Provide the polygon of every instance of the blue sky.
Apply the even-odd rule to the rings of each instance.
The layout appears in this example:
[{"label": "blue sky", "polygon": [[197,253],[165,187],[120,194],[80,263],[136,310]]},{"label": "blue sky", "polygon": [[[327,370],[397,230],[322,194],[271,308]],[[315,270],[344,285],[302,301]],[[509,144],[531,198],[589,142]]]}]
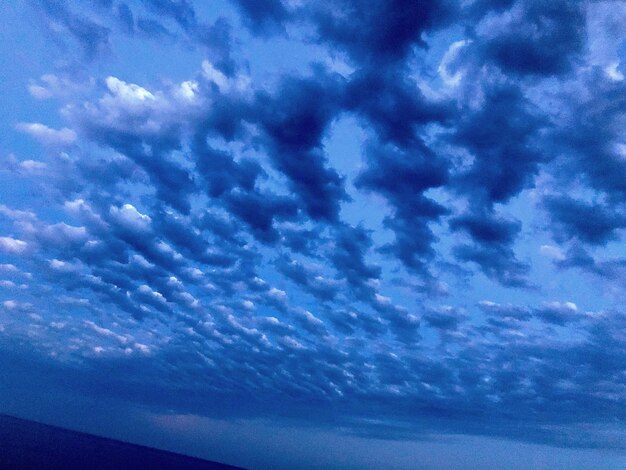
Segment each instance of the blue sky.
[{"label": "blue sky", "polygon": [[0,313],[1,411],[249,466],[268,468],[336,465],[411,468],[417,460],[427,468],[562,466],[611,468],[624,463],[626,404],[626,251],[623,240],[626,223],[626,1],[445,0],[440,2],[335,0],[228,0],[205,2],[187,0],[95,1],[24,0],[0,5],[0,92]]}]

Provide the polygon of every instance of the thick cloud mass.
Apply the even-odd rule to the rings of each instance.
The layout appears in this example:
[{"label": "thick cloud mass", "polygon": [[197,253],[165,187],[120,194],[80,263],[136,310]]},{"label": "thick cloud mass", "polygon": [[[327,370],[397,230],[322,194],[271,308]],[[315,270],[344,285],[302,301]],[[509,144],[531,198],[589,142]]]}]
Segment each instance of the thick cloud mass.
[{"label": "thick cloud mass", "polygon": [[[564,446],[625,447],[626,281],[626,108],[625,31],[615,17],[626,12],[625,2],[501,0],[447,1],[229,1],[219,8],[188,0],[158,0],[91,2],[42,0],[22,6],[36,18],[26,33],[49,43],[36,72],[9,72],[23,81],[19,117],[0,120],[11,137],[10,148],[0,148],[0,360],[12,364],[14,356],[38,364],[94,397],[107,394],[135,405],[222,418],[257,417],[282,418],[392,439],[435,432],[484,434]],[[602,432],[609,424],[623,431],[615,437]]]}]

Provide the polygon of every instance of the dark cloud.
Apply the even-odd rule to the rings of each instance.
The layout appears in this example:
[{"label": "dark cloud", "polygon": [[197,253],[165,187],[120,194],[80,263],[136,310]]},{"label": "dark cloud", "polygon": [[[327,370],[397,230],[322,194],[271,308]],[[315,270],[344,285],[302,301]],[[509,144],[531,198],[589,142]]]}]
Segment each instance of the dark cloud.
[{"label": "dark cloud", "polygon": [[527,277],[531,266],[518,260],[513,249],[502,245],[474,245],[463,245],[459,246],[454,249],[454,254],[460,261],[476,263],[487,277],[492,279],[505,286],[512,287],[532,287]]},{"label": "dark cloud", "polygon": [[136,24],[136,31],[140,33],[153,39],[174,39],[174,34],[158,21],[153,19],[139,16],[137,19]]},{"label": "dark cloud", "polygon": [[329,279],[326,279],[313,269],[308,267],[297,261],[284,256],[277,260],[276,265],[279,271],[301,287],[306,291],[310,293],[321,301],[329,301],[334,299],[337,295],[340,288],[340,284]]},{"label": "dark cloud", "polygon": [[567,251],[562,259],[555,260],[555,264],[561,268],[577,268],[581,270],[598,276],[604,280],[613,280],[619,282],[626,280],[626,257],[617,257],[606,259],[599,259],[591,253],[584,247],[579,244],[573,244]]},{"label": "dark cloud", "polygon": [[324,239],[321,234],[321,230],[319,227],[312,229],[302,229],[296,226],[290,225],[285,225],[281,227],[281,243],[294,252],[303,254],[312,257],[319,257],[317,250]]},{"label": "dark cloud", "polygon": [[626,105],[626,85],[624,81],[610,80],[602,70],[594,68],[582,76],[580,87],[563,94],[563,110],[565,115],[563,121],[554,134],[558,150],[566,154],[566,160],[557,162],[559,166],[555,173],[572,179],[582,175],[584,181],[591,187],[606,194],[611,203],[621,203],[626,197],[626,164],[619,145],[623,138],[624,118],[623,110]]},{"label": "dark cloud", "polygon": [[379,139],[383,142],[391,142],[402,148],[412,148],[421,144],[419,136],[420,126],[434,122],[442,123],[454,115],[454,110],[450,103],[442,103],[430,101],[421,93],[416,83],[407,77],[406,71],[398,68],[390,68],[382,70],[377,68],[353,74],[347,87],[345,100],[347,109],[351,110],[361,115],[376,132]]},{"label": "dark cloud", "polygon": [[[34,3],[37,7],[42,9],[47,16],[62,26],[72,37],[77,42],[83,53],[83,57],[88,60],[93,60],[100,54],[110,51],[110,38],[111,30],[107,27],[93,20],[86,16],[73,12],[64,2],[56,0],[46,0]],[[63,35],[51,28],[48,30],[52,36],[63,44]],[[71,45],[66,45],[66,47],[71,47]]]},{"label": "dark cloud", "polygon": [[236,261],[236,257],[231,254],[223,252],[220,244],[212,243],[203,236],[202,231],[197,228],[193,224],[188,218],[176,215],[174,212],[159,210],[159,212],[153,216],[152,221],[155,230],[172,243],[173,247],[182,252],[188,259],[192,259],[207,265],[216,266],[232,266]]},{"label": "dark cloud", "polygon": [[451,219],[449,224],[452,231],[464,231],[471,239],[474,244],[457,246],[454,251],[457,258],[462,261],[474,262],[479,265],[484,274],[496,280],[504,285],[520,287],[527,285],[526,275],[531,267],[518,261],[513,248],[514,241],[521,228],[521,222],[512,220],[507,220],[490,213],[468,213]]},{"label": "dark cloud", "polygon": [[254,189],[257,177],[261,175],[263,171],[258,163],[252,160],[243,160],[239,162],[235,162],[232,157],[227,152],[213,149],[208,146],[203,144],[194,146],[194,151],[197,162],[197,168],[200,174],[208,184],[207,192],[212,197],[219,197],[231,190],[238,188],[248,192]]},{"label": "dark cloud", "polygon": [[273,225],[273,220],[286,220],[293,219],[297,213],[297,207],[291,199],[287,197],[274,195],[269,193],[234,191],[225,196],[226,206],[230,212],[248,224],[257,238],[262,241],[267,242],[273,242],[279,237]]},{"label": "dark cloud", "polygon": [[281,0],[271,0],[260,2],[253,0],[233,0],[244,18],[245,23],[255,34],[267,34],[279,31],[284,29],[283,23],[289,18],[289,13],[286,7]]},{"label": "dark cloud", "polygon": [[[491,27],[486,32],[481,47],[486,60],[492,61],[508,73],[523,75],[552,75],[567,72],[576,56],[582,52],[585,42],[585,11],[584,2],[565,0],[559,0],[552,2],[519,1],[514,3],[512,8],[500,17],[499,21],[491,18]],[[479,2],[478,8],[484,7],[501,11],[513,2],[499,1],[497,2]]]},{"label": "dark cloud", "polygon": [[142,3],[148,6],[148,8],[160,17],[170,17],[180,25],[183,29],[188,30],[195,27],[197,24],[196,14],[192,4],[186,0],[142,0]]},{"label": "dark cloud", "polygon": [[545,321],[556,325],[563,326],[570,322],[579,321],[583,316],[578,310],[577,306],[570,302],[561,303],[559,302],[546,302],[539,308],[534,310],[532,314]]},{"label": "dark cloud", "polygon": [[422,195],[426,190],[444,185],[448,178],[448,169],[444,161],[440,159],[424,145],[416,149],[403,151],[390,145],[374,145],[369,146],[367,157],[368,166],[358,177],[355,182],[356,187],[380,193],[385,196],[394,210],[393,215],[385,218],[385,226],[393,230],[396,236],[395,242],[383,248],[384,251],[391,252],[400,259],[405,266],[418,272],[425,273],[425,262],[434,256],[432,244],[436,239],[428,225],[447,213],[447,209],[436,202]]},{"label": "dark cloud", "polygon": [[466,317],[463,313],[456,309],[451,307],[441,307],[429,309],[422,315],[422,319],[426,321],[429,326],[445,331],[452,331],[457,329],[459,325]]},{"label": "dark cloud", "polygon": [[133,34],[135,30],[135,22],[133,13],[129,6],[125,3],[118,3],[115,8],[115,13],[122,29],[126,34]]},{"label": "dark cloud", "polygon": [[508,220],[496,217],[492,214],[466,214],[450,219],[450,228],[455,231],[460,230],[465,231],[475,242],[490,245],[496,245],[501,244],[508,245],[512,243],[521,228],[521,222]]},{"label": "dark cloud", "polygon": [[544,204],[551,216],[553,222],[559,224],[553,228],[555,239],[564,240],[575,238],[594,245],[605,244],[609,241],[617,238],[617,231],[626,226],[626,216],[620,213],[616,213],[613,207],[600,204],[588,203],[584,201],[573,199],[567,196],[560,197],[548,197],[544,200]]},{"label": "dark cloud", "polygon": [[474,202],[488,205],[495,202],[505,202],[525,188],[532,184],[534,176],[538,170],[538,164],[549,157],[538,149],[535,140],[538,136],[538,132],[546,123],[531,106],[521,89],[517,85],[486,87],[483,105],[475,111],[463,113],[453,135],[452,141],[468,150],[474,159],[469,169],[463,169],[455,178],[455,182],[461,191],[472,194]]},{"label": "dark cloud", "polygon": [[444,25],[452,19],[455,11],[454,3],[449,1],[418,3],[408,0],[394,0],[388,3],[373,5],[363,0],[334,0],[313,7],[312,15],[321,41],[329,43],[346,51],[356,60],[372,64],[376,61],[384,63],[401,59],[406,56],[412,46],[425,47],[423,34],[433,28]]},{"label": "dark cloud", "polygon": [[333,169],[326,165],[327,159],[323,150],[322,139],[329,125],[339,111],[338,100],[342,84],[337,77],[327,75],[324,71],[318,70],[312,78],[284,78],[276,94],[258,93],[255,105],[259,121],[267,136],[266,149],[275,166],[289,178],[291,188],[299,197],[305,210],[311,218],[333,222],[337,220],[340,202],[347,199],[342,177]]},{"label": "dark cloud", "polygon": [[345,225],[336,227],[336,232],[334,240],[335,245],[330,256],[330,260],[335,268],[338,272],[341,278],[345,279],[348,284],[354,291],[356,296],[361,299],[370,298],[373,294],[374,290],[368,282],[378,278],[381,272],[380,267],[368,264],[365,259],[366,255],[372,244],[369,233],[361,226],[354,227]]}]

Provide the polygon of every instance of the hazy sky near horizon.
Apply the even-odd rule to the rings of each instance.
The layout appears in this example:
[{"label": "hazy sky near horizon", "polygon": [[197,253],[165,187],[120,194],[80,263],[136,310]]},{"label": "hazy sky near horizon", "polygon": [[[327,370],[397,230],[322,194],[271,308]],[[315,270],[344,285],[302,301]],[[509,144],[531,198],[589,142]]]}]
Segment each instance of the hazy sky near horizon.
[{"label": "hazy sky near horizon", "polygon": [[[308,441],[307,454],[327,458],[332,439],[353,450],[384,445],[458,468],[455,456],[483,441],[478,458],[508,458],[510,445],[541,458],[552,450],[569,469],[585,449],[612,464],[626,449],[626,78],[626,1],[444,0],[440,1],[182,0],[22,0],[0,4],[4,24],[0,34],[0,362],[3,366],[0,412],[52,418],[85,428],[107,412],[81,405],[61,418],[54,403],[115,403],[115,408],[156,417],[142,421],[128,418],[128,434],[156,444],[163,425],[186,422],[189,448],[200,454],[202,427],[219,421],[233,437],[239,428],[249,445],[275,433],[277,443]],[[458,454],[426,443],[461,436]],[[258,443],[259,466],[272,463]],[[236,449],[235,438],[224,441],[224,449]],[[221,454],[215,445],[203,457]],[[46,401],[39,390],[55,390]]]}]

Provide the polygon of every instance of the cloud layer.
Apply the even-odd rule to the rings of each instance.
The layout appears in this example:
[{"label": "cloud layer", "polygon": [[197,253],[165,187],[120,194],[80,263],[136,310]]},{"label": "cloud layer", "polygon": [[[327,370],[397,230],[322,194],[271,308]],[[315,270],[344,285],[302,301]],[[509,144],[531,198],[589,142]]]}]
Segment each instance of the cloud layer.
[{"label": "cloud layer", "polygon": [[[496,435],[561,445],[625,447],[624,438],[606,439],[589,428],[624,422],[626,257],[622,240],[626,226],[626,176],[624,30],[612,23],[612,12],[625,10],[624,2],[491,0],[429,2],[395,1],[374,6],[360,0],[259,2],[235,0],[216,13],[187,0],[71,2],[44,0],[28,6],[41,23],[35,33],[51,38],[57,63],[26,83],[32,100],[49,100],[57,111],[11,125],[18,139],[37,141],[34,153],[7,148],[0,178],[29,188],[0,207],[1,336],[6,339],[3,355],[24,354],[24,343],[34,347],[34,357],[58,373],[93,380],[115,396],[157,407],[214,416],[281,416],[383,437],[418,435],[426,430]],[[142,66],[124,62],[123,46],[190,53],[197,66],[183,78],[159,56],[159,77],[138,73]],[[601,32],[603,25],[621,34],[619,41]],[[364,425],[384,419],[387,426]],[[287,57],[273,56],[284,46]]]}]

